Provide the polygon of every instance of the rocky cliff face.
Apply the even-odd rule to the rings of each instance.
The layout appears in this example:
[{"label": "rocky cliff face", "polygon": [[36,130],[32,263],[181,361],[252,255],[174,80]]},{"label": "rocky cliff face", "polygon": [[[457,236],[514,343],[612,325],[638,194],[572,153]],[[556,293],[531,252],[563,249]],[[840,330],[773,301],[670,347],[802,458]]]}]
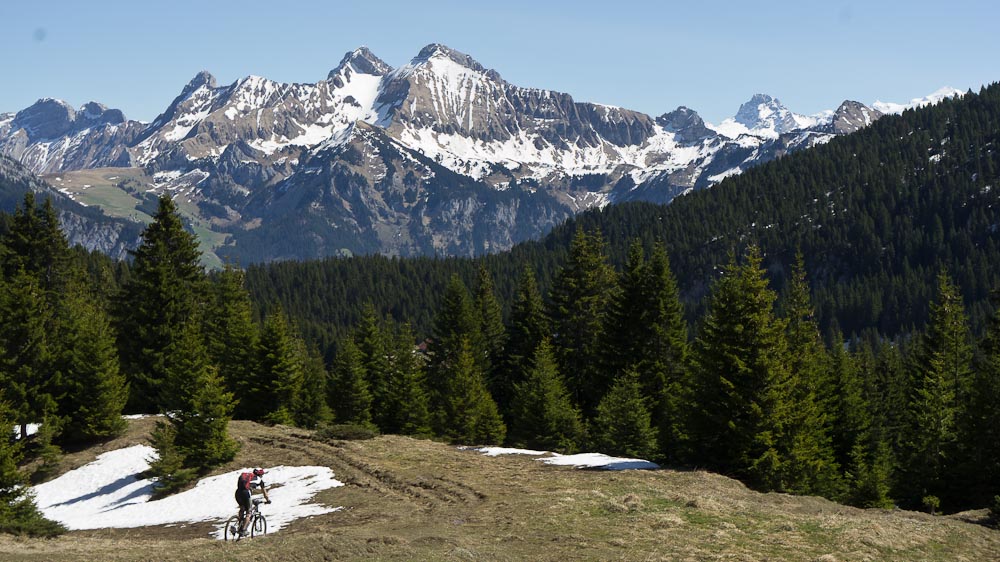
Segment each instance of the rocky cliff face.
[{"label": "rocky cliff face", "polygon": [[0,116],[0,153],[20,161],[36,173],[54,172],[111,166],[126,167],[131,165],[128,147],[145,126],[137,122],[127,121],[120,110],[107,108],[95,102],[87,103],[78,111],[60,100],[44,99],[6,119]]},{"label": "rocky cliff face", "polygon": [[849,134],[867,126],[882,116],[882,112],[855,101],[845,100],[834,113],[834,114],[827,130],[835,134]]},{"label": "rocky cliff face", "polygon": [[626,109],[576,101],[569,94],[515,86],[464,53],[433,43],[395,70],[364,47],[348,53],[323,81],[289,85],[253,75],[222,86],[207,72],[198,73],[151,124],[128,121],[121,112],[92,102],[77,110],[58,100],[43,100],[16,114],[0,115],[0,152],[19,160],[36,173],[65,173],[96,168],[140,168],[150,193],[172,193],[191,202],[202,224],[227,240],[215,252],[247,261],[312,257],[351,252],[466,255],[503,250],[520,241],[537,236],[572,213],[613,202],[639,199],[666,202],[681,193],[709,186],[758,163],[866,126],[881,114],[857,102],[845,102],[837,111],[811,118],[792,113],[776,99],[759,93],[742,105],[734,118],[712,127],[685,106],[656,118]]}]

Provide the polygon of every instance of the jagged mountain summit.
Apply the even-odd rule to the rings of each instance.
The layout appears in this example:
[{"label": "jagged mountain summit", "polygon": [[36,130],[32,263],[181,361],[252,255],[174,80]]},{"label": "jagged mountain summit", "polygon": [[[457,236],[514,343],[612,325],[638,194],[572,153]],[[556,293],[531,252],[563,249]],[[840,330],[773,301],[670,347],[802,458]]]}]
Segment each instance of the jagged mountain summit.
[{"label": "jagged mountain summit", "polygon": [[686,191],[708,187],[753,165],[867,126],[882,113],[857,102],[846,101],[836,110],[809,117],[793,113],[772,96],[756,94],[732,118],[717,126],[706,124],[696,112],[684,106],[655,118],[637,111],[574,100],[570,94],[513,85],[465,54],[440,44],[430,44],[402,67],[393,68],[363,47],[348,53],[323,81],[302,84],[282,83],[253,75],[222,86],[208,72],[199,72],[157,118],[148,124],[127,120],[121,112],[91,102],[78,111],[58,100],[42,100],[19,113],[0,115],[0,151],[44,176],[66,195],[124,217],[145,220],[152,196],[173,192],[209,250],[242,262],[308,258],[347,253],[379,252],[397,255],[442,254],[470,255],[504,249],[540,234],[574,213],[613,202],[638,199],[665,202]]}]

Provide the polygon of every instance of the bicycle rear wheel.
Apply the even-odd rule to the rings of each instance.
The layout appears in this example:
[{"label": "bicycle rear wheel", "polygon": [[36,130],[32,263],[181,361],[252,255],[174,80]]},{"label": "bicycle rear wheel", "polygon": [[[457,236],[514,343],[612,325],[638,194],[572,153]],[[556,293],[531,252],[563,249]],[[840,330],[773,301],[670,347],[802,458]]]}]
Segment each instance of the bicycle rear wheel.
[{"label": "bicycle rear wheel", "polygon": [[240,524],[238,516],[232,516],[226,523],[223,537],[225,541],[236,540],[239,538],[239,534]]},{"label": "bicycle rear wheel", "polygon": [[266,518],[262,515],[257,515],[254,520],[252,525],[251,532],[251,537],[258,536],[262,536],[266,534],[267,528]]}]

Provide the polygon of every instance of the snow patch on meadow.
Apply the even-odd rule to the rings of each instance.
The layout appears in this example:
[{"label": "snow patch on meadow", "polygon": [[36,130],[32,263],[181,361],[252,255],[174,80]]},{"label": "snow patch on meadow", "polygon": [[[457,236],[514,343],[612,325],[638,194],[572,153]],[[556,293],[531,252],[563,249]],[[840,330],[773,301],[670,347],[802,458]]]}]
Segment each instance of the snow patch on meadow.
[{"label": "snow patch on meadow", "polygon": [[537,460],[550,465],[565,466],[572,466],[576,468],[594,468],[608,470],[647,470],[660,468],[658,464],[642,459],[638,459],[614,457],[599,453],[584,453],[569,455],[563,455],[556,453],[523,449],[517,449],[498,447],[470,448],[487,456],[495,456],[507,454],[517,454],[544,457]]},{"label": "snow patch on meadow", "polygon": [[[101,454],[95,461],[33,488],[37,505],[45,516],[61,523],[71,530],[106,528],[126,528],[212,521],[217,523],[213,536],[222,539],[224,522],[238,511],[234,496],[238,474],[250,469],[242,469],[203,479],[192,489],[153,502],[154,480],[141,479],[137,476],[148,469],[150,460],[155,458],[155,449],[142,444]],[[341,509],[310,502],[318,492],[343,485],[328,467],[309,466],[268,468],[264,479],[273,503],[261,508],[268,521],[268,533],[275,532],[297,519],[336,511]]]}]

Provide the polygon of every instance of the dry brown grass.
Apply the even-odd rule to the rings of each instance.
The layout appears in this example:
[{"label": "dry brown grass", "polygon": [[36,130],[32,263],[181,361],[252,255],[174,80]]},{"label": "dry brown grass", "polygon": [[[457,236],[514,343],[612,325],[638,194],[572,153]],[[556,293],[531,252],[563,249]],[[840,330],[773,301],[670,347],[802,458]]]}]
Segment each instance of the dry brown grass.
[{"label": "dry brown grass", "polygon": [[[315,464],[330,466],[346,486],[321,492],[318,500],[345,510],[300,521],[275,534],[233,545],[205,538],[212,525],[73,532],[52,541],[0,537],[0,559],[5,560],[499,560],[715,560],[748,561],[778,560],[830,562],[899,560],[1000,561],[1000,532],[974,523],[977,514],[937,518],[922,513],[852,509],[818,498],[755,493],[734,480],[705,472],[641,471],[614,473],[549,466],[522,455],[492,458],[439,443],[389,435],[365,442],[317,443],[307,431],[235,421],[231,430],[244,446],[237,459],[219,472],[246,465]],[[67,467],[81,465],[104,451],[143,441],[154,420],[136,420],[125,436],[100,447],[66,456]]]}]

